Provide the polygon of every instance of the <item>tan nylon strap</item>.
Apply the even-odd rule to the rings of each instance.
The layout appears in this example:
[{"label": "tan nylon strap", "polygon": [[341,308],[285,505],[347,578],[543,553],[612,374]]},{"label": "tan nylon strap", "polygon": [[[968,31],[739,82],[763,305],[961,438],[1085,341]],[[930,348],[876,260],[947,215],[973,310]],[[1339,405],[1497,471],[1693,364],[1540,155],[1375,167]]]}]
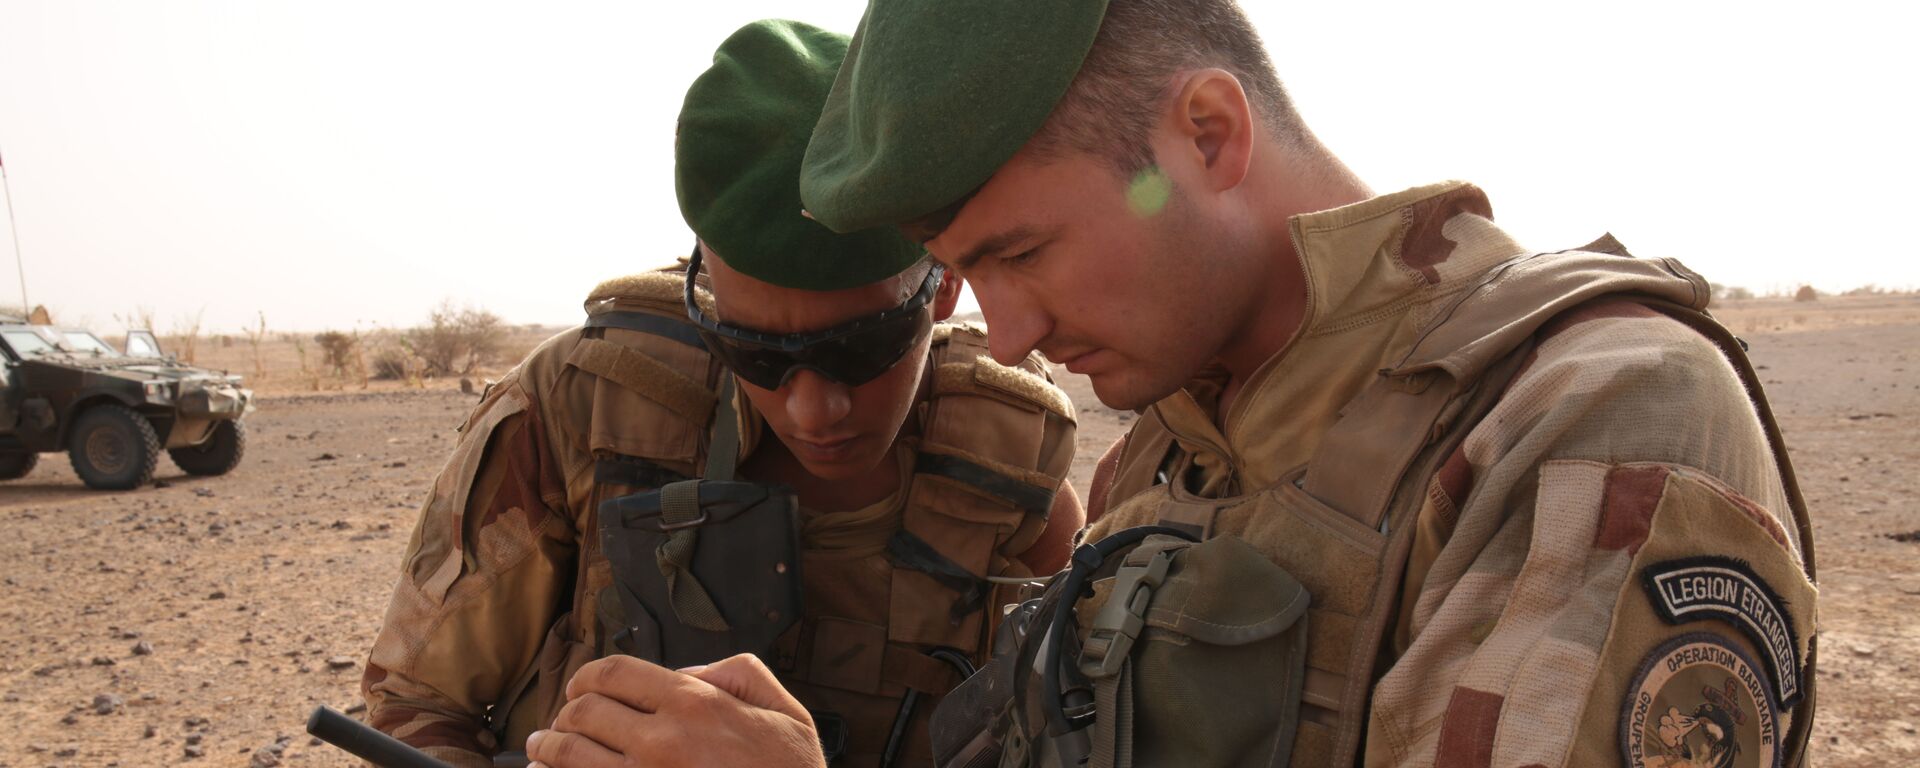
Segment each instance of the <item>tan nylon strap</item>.
[{"label": "tan nylon strap", "polygon": [[698,480],[687,480],[668,484],[661,488],[661,522],[667,526],[685,526],[670,531],[666,540],[656,548],[656,563],[664,578],[673,609],[679,620],[689,626],[710,631],[727,631],[731,627],[720,614],[709,593],[691,571],[691,562],[697,542],[698,521],[702,513],[698,504]]},{"label": "tan nylon strap", "polygon": [[699,503],[699,485],[705,481],[727,482],[733,478],[739,453],[739,432],[733,398],[733,377],[723,374],[707,456],[705,478],[670,483],[661,488],[661,522],[669,531],[667,539],[656,549],[656,562],[664,578],[675,614],[684,624],[708,631],[728,631],[730,627],[718,610],[709,592],[692,573],[691,565],[704,515]]},{"label": "tan nylon strap", "polygon": [[582,339],[568,358],[568,364],[599,377],[606,379],[661,404],[680,417],[696,423],[705,421],[717,405],[717,397],[704,386],[647,355],[616,343],[598,339]]},{"label": "tan nylon strap", "polygon": [[741,438],[734,395],[734,377],[729,373],[722,373],[719,391],[715,399],[713,423],[703,477],[707,480],[725,482],[734,478],[739,456]]},{"label": "tan nylon strap", "polygon": [[1133,664],[1129,661],[1117,675],[1095,681],[1095,711],[1100,714],[1096,716],[1092,728],[1090,756],[1086,764],[1089,768],[1132,768],[1134,761]]}]

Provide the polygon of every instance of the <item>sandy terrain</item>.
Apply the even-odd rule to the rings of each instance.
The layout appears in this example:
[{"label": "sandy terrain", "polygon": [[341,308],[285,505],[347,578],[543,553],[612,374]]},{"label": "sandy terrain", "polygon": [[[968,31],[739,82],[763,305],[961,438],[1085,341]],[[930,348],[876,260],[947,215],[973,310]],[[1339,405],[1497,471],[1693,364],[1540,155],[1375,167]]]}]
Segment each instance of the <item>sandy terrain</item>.
[{"label": "sandy terrain", "polygon": [[[162,460],[159,487],[128,493],[97,493],[82,488],[61,455],[47,455],[31,477],[0,486],[0,518],[9,534],[0,544],[0,722],[0,766],[350,765],[345,754],[311,743],[301,730],[306,714],[318,703],[345,709],[357,703],[360,666],[379,623],[421,494],[454,439],[453,429],[473,400],[447,381],[419,389],[383,384],[310,395],[307,378],[270,376],[251,428],[249,456],[237,472],[224,478],[189,478]],[[1920,462],[1914,424],[1920,417],[1920,334],[1920,298],[1873,298],[1805,304],[1761,300],[1728,308],[1723,315],[1753,343],[1816,515],[1822,574],[1819,758],[1828,766],[1906,765],[1920,762],[1920,681],[1912,668],[1920,662],[1920,573],[1913,565],[1920,550],[1920,493],[1908,479]],[[1067,381],[1083,415],[1074,480],[1083,493],[1093,461],[1133,415],[1099,407],[1082,379]],[[202,357],[246,373],[251,364]]]}]

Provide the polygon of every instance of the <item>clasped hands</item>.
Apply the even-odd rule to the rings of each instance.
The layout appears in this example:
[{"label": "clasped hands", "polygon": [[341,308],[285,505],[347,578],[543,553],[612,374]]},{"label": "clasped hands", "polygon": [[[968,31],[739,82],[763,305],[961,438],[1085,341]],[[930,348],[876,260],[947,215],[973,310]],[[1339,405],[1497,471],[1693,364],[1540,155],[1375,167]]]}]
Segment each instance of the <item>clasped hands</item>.
[{"label": "clasped hands", "polygon": [[771,766],[775,768],[826,768],[816,731],[810,715],[757,657],[745,653],[708,665],[675,671],[627,655],[603,658],[583,666],[567,684],[567,701],[550,729],[529,735],[526,746],[532,764],[552,768],[675,768],[697,766]]}]

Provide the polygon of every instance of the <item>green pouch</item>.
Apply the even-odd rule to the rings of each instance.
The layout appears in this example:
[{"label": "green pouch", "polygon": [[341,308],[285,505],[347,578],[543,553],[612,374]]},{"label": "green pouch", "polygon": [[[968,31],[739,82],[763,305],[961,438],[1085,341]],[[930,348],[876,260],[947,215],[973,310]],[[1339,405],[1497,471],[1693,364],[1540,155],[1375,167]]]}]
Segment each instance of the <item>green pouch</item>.
[{"label": "green pouch", "polygon": [[1164,536],[1151,536],[1126,555],[1115,575],[1094,585],[1107,598],[1084,628],[1078,667],[1094,687],[1094,713],[1088,766],[1285,766],[1289,759],[1304,683],[1308,592],[1296,579],[1236,537],[1219,537],[1196,544]]}]

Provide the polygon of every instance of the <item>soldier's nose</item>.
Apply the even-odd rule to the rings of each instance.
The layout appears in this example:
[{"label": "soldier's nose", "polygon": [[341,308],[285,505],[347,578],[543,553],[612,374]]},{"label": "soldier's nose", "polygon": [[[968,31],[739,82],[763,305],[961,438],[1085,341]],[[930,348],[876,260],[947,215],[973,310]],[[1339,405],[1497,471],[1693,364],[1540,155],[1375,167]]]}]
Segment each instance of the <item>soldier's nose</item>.
[{"label": "soldier's nose", "polygon": [[785,404],[789,419],[795,428],[804,433],[814,433],[820,436],[848,415],[851,408],[851,392],[849,388],[810,370],[799,370],[783,386],[786,395]]}]

